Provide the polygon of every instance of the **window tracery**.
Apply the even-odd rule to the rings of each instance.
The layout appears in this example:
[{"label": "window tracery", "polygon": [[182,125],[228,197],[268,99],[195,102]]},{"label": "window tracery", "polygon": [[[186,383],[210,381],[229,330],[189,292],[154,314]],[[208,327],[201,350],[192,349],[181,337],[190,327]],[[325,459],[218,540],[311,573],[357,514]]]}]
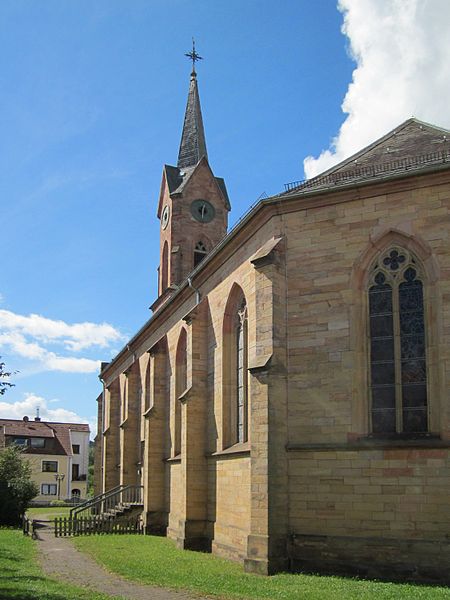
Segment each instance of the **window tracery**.
[{"label": "window tracery", "polygon": [[248,436],[247,429],[247,307],[244,299],[240,307],[237,312],[236,337],[236,399],[237,403],[236,410],[236,436],[238,444],[247,441]]},{"label": "window tracery", "polygon": [[194,267],[195,267],[203,260],[207,253],[207,250],[205,245],[203,241],[198,241],[194,249]]},{"label": "window tracery", "polygon": [[238,443],[248,442],[249,404],[248,349],[248,311],[246,299],[242,289],[239,285],[233,284],[226,305],[223,324],[223,374],[222,378],[223,388],[222,449],[228,448]]},{"label": "window tracery", "polygon": [[424,315],[423,278],[420,266],[414,256],[405,249],[394,247],[383,253],[373,267],[370,279],[368,292],[369,300],[369,331],[371,414],[372,432],[376,434],[387,433],[415,433],[428,431],[427,399],[426,336]]}]

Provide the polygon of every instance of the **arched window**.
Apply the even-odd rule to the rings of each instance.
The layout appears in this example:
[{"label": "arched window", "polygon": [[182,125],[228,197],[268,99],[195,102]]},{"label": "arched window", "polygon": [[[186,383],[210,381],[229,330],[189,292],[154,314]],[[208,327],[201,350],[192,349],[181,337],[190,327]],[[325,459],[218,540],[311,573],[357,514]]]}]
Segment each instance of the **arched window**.
[{"label": "arched window", "polygon": [[151,401],[151,358],[149,357],[145,372],[144,392],[144,396],[143,411],[145,412],[149,410],[152,404]]},{"label": "arched window", "polygon": [[176,390],[174,410],[174,446],[173,450],[175,456],[181,454],[181,436],[182,432],[181,409],[181,405],[179,399],[186,390],[187,386],[187,334],[185,329],[183,328],[180,333],[176,354],[176,367],[175,378],[176,376],[175,386]]},{"label": "arched window", "polygon": [[161,262],[160,281],[160,295],[167,289],[168,285],[168,244],[165,240],[163,247]]},{"label": "arched window", "polygon": [[421,267],[412,253],[400,247],[391,247],[379,256],[372,268],[368,289],[369,325],[371,420],[371,431],[376,434],[409,433],[419,433],[428,431],[426,341],[424,310],[423,279]]},{"label": "arched window", "polygon": [[242,289],[235,284],[232,289],[226,306],[224,319],[223,334],[223,444],[225,448],[235,444],[248,442],[248,325],[247,304]]},{"label": "arched window", "polygon": [[128,376],[125,372],[123,375],[122,383],[120,391],[121,391],[120,401],[121,405],[121,420],[122,422],[126,420],[128,416]]},{"label": "arched window", "polygon": [[235,337],[236,339],[236,359],[235,366],[236,388],[236,439],[238,443],[246,442],[248,437],[247,414],[248,379],[247,372],[247,347],[248,343],[247,328],[247,306],[244,298],[237,312]]},{"label": "arched window", "polygon": [[195,267],[203,260],[207,253],[207,250],[204,243],[200,240],[196,245],[194,251],[194,267]]}]

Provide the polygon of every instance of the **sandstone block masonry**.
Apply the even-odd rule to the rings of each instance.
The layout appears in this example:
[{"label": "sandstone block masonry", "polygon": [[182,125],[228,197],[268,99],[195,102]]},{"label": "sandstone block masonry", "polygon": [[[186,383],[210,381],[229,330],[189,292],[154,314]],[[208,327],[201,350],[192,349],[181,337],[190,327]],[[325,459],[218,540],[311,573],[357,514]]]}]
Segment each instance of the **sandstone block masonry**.
[{"label": "sandstone block masonry", "polygon": [[[101,401],[100,445],[102,490],[126,481],[144,486],[144,518],[148,531],[166,532],[182,548],[205,549],[243,563],[248,571],[269,574],[285,569],[350,573],[366,576],[448,583],[450,464],[449,390],[450,386],[450,172],[445,163],[423,165],[416,156],[414,170],[390,171],[384,165],[386,148],[398,147],[399,156],[421,155],[442,132],[412,119],[325,176],[287,194],[262,201],[192,273],[165,296],[152,318],[101,373],[105,388]],[[384,294],[382,310],[375,311],[374,293]],[[360,161],[365,165],[359,174],[348,170]],[[189,222],[183,223],[187,240]]]}]

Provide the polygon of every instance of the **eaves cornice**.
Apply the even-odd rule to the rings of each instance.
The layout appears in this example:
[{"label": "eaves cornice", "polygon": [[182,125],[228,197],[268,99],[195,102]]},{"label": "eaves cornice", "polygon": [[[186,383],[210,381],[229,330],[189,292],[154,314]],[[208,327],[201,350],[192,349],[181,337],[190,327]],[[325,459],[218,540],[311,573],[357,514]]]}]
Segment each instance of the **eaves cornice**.
[{"label": "eaves cornice", "polygon": [[122,373],[135,361],[135,352],[147,338],[172,316],[185,301],[195,293],[188,283],[188,278],[197,289],[212,275],[261,227],[273,217],[282,214],[335,204],[339,204],[380,195],[435,185],[450,183],[450,165],[446,163],[418,171],[393,175],[361,182],[318,190],[301,190],[271,197],[261,200],[246,213],[233,228],[177,288],[171,296],[139,330],[116,356],[100,373],[99,378],[109,386],[111,377],[118,370]]}]

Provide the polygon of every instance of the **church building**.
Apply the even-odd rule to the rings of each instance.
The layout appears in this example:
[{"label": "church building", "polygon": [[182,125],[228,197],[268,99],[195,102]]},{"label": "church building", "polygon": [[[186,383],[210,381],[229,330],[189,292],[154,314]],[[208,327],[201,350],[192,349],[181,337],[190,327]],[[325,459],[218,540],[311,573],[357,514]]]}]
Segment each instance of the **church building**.
[{"label": "church building", "polygon": [[96,453],[96,494],[127,485],[142,486],[142,518],[148,533],[164,533],[182,548],[206,550],[243,563],[247,571],[268,574],[286,570],[352,573],[362,575],[450,583],[450,406],[450,132],[412,118],[345,161],[312,179],[288,185],[283,193],[262,200],[228,233],[230,202],[224,180],[213,173],[208,158],[194,60],[177,166],[164,165],[159,197],[154,206],[160,223],[160,254],[158,296],[151,306],[152,316],[111,362],[102,364],[103,392],[98,400],[99,422]]}]

